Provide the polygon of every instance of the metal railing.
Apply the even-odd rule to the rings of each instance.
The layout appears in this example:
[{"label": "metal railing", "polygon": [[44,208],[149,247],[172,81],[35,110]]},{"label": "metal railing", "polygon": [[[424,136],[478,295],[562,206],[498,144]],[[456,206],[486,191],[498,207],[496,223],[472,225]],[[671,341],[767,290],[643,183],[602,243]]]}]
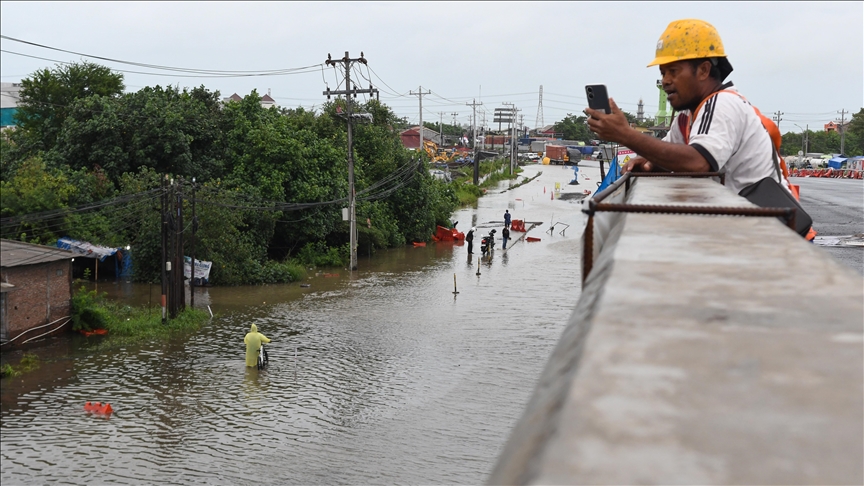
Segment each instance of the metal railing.
[{"label": "metal railing", "polygon": [[612,203],[602,202],[607,198],[617,192],[623,184],[625,198],[630,191],[632,184],[637,177],[692,178],[719,177],[721,184],[725,184],[725,173],[718,172],[683,173],[627,172],[608,187],[589,200],[586,208],[582,210],[589,217],[583,234],[582,279],[583,284],[593,267],[594,239],[594,215],[598,212],[673,214],[720,215],[770,217],[782,218],[791,229],[795,230],[795,208],[736,207],[644,204]]}]

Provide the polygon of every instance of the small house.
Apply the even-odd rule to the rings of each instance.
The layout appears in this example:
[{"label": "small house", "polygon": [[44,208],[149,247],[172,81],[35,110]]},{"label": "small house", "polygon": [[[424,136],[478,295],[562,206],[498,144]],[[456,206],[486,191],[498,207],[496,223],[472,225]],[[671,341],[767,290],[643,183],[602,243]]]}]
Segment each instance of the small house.
[{"label": "small house", "polygon": [[71,273],[74,254],[68,250],[10,240],[2,239],[0,243],[0,345],[18,345],[56,333],[67,327],[71,320],[72,277]]}]

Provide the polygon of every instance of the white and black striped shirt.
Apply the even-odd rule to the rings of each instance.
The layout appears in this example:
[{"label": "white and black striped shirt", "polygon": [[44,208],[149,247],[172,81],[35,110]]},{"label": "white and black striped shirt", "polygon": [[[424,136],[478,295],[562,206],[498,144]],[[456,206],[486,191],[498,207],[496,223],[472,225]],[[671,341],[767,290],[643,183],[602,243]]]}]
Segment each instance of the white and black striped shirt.
[{"label": "white and black striped shirt", "polygon": [[[773,146],[768,133],[751,104],[739,95],[734,87],[724,87],[725,90],[735,92],[718,92],[711,95],[698,112],[690,127],[689,144],[702,154],[714,171],[725,169],[726,174],[725,185],[736,193],[748,186],[766,177],[778,179],[772,155]],[[688,110],[678,114],[664,140],[673,143],[685,143],[685,135],[679,122],[679,117],[691,117]],[[788,189],[786,181],[781,179],[781,184]]]}]

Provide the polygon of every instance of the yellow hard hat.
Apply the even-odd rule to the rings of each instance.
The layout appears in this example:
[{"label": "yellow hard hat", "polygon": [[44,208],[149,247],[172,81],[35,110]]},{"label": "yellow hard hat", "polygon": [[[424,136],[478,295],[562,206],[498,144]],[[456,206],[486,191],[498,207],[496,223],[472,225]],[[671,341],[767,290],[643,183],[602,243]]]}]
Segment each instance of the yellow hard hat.
[{"label": "yellow hard hat", "polygon": [[657,43],[655,57],[648,66],[662,65],[677,61],[692,59],[713,58],[724,79],[732,70],[732,66],[726,58],[726,54],[719,34],[714,26],[707,22],[696,19],[683,19],[671,22],[661,36]]}]

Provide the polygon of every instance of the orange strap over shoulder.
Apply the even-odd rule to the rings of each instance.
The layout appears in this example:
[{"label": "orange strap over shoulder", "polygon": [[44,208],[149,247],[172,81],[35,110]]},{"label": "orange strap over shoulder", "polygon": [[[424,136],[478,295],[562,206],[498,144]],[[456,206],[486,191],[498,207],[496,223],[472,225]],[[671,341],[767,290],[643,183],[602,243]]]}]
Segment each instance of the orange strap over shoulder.
[{"label": "orange strap over shoulder", "polygon": [[[775,122],[762,114],[759,109],[751,104],[755,112],[760,119],[769,136],[779,159],[779,165],[783,176],[786,180],[795,199],[800,201],[800,189],[798,185],[791,184],[789,181],[789,172],[784,159],[780,154],[780,148],[782,141],[782,136]],[[713,93],[701,101],[697,107],[691,114],[682,130],[684,136],[685,144],[689,144],[689,138],[692,125],[696,118],[697,113],[711,96],[721,92],[727,92],[739,96],[742,100],[747,101],[745,97],[736,91],[728,90],[720,90]],[[812,241],[818,233],[811,227],[808,233],[804,238],[808,241]]]},{"label": "orange strap over shoulder", "polygon": [[[758,108],[750,104],[761,121],[763,126],[768,133],[772,143],[779,157],[780,165],[783,176],[788,182],[789,172],[784,160],[780,155],[780,148],[782,141],[782,136],[776,124],[769,118],[763,115]],[[736,91],[728,90],[720,90],[713,93],[701,101],[697,107],[692,113],[684,132],[685,143],[689,143],[689,138],[692,125],[696,118],[698,112],[711,96],[723,92],[731,93],[739,96],[742,100],[747,101],[745,97]],[[797,200],[798,198],[797,191],[793,191]]]}]

